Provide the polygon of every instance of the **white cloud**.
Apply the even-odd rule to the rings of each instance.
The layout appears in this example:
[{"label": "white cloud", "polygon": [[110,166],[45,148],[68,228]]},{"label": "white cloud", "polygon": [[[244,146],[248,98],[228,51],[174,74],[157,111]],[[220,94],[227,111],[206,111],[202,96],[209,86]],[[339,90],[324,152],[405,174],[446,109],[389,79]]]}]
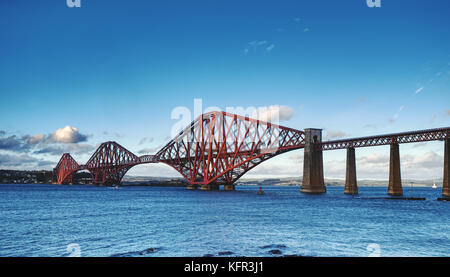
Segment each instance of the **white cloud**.
[{"label": "white cloud", "polygon": [[0,154],[0,165],[6,167],[19,166],[24,164],[28,164],[36,162],[36,159],[28,155],[24,154],[18,155]]},{"label": "white cloud", "polygon": [[27,142],[30,144],[36,144],[44,141],[45,137],[45,135],[43,134],[37,134],[29,138]]},{"label": "white cloud", "polygon": [[[419,155],[404,154],[400,156],[401,172],[402,179],[417,179],[422,180],[442,177],[443,157],[432,151]],[[389,176],[389,165],[390,159],[389,155],[371,153],[371,154],[361,157],[357,157],[356,161],[357,173],[358,179],[373,179],[388,180]],[[345,168],[346,162],[344,158],[343,160],[324,161],[324,173],[326,178],[345,178]]]},{"label": "white cloud", "polygon": [[0,154],[0,164],[1,168],[6,169],[25,170],[48,169],[50,164],[51,166],[57,163],[33,157],[26,154],[19,154],[21,155],[13,154],[14,155],[6,154]]},{"label": "white cloud", "polygon": [[292,177],[300,177],[302,173],[303,167],[303,158],[300,156],[290,158],[281,156],[278,156],[263,162],[247,173],[242,178],[269,178]]},{"label": "white cloud", "polygon": [[[289,153],[283,154],[270,159],[262,163],[244,175],[243,178],[270,178],[293,177],[301,177],[303,173],[303,151],[294,151]],[[422,154],[405,154],[401,155],[401,175],[403,180],[408,179],[415,179],[420,180],[438,178],[442,178],[443,162],[443,157],[435,152],[430,151]],[[372,153],[362,156],[357,155],[356,166],[358,180],[371,179],[383,180],[387,181],[389,177],[389,153],[384,154]],[[146,166],[145,165],[134,167],[129,175],[154,176],[166,176],[181,177],[176,171],[162,164],[153,164]],[[344,179],[346,167],[345,155],[341,155],[342,159],[327,160],[327,154],[324,157],[324,178],[337,178]]]},{"label": "white cloud", "polygon": [[357,161],[359,165],[368,166],[372,166],[376,164],[385,164],[389,162],[389,158],[388,156],[379,154],[372,153],[368,155],[358,158]]},{"label": "white cloud", "polygon": [[324,137],[324,140],[336,139],[339,138],[347,137],[350,135],[342,131],[336,130],[328,130],[330,131],[326,131],[326,133]]},{"label": "white cloud", "polygon": [[[87,136],[80,133],[77,128],[66,126],[65,128],[61,128],[50,134],[46,135],[42,134],[26,135],[19,137],[15,135],[11,135],[7,137],[3,137],[7,132],[0,132],[0,150],[9,151],[19,153],[26,153],[31,152],[35,154],[45,154],[43,153],[51,154],[67,152],[68,149],[77,151],[78,152],[83,152],[91,149],[86,145],[78,144],[78,142],[82,142],[87,140]],[[64,145],[60,145],[61,142]]]},{"label": "white cloud", "polygon": [[260,120],[265,121],[276,123],[283,120],[288,120],[292,117],[294,112],[292,108],[287,106],[271,105],[273,106],[265,107],[261,107],[256,110],[252,116],[252,117]]},{"label": "white cloud", "polygon": [[79,134],[78,128],[73,127],[69,126],[66,126],[66,127],[58,129],[53,133],[49,136],[50,141],[54,142],[67,143],[75,143],[85,141],[87,140],[87,136],[80,133]]},{"label": "white cloud", "polygon": [[132,167],[129,171],[128,171],[126,176],[148,176],[161,177],[161,176],[178,178],[182,177],[181,174],[171,167],[165,164],[161,163],[157,163],[155,164],[144,164]]},{"label": "white cloud", "polygon": [[404,167],[414,169],[428,169],[439,168],[443,166],[443,157],[439,155],[432,151],[429,151],[420,156],[405,156]]},{"label": "white cloud", "polygon": [[93,154],[96,148],[95,146],[88,144],[72,144],[66,143],[64,144],[48,145],[40,149],[33,151],[33,154],[45,154],[58,156],[63,154],[64,153],[70,153],[74,155],[87,154]]}]

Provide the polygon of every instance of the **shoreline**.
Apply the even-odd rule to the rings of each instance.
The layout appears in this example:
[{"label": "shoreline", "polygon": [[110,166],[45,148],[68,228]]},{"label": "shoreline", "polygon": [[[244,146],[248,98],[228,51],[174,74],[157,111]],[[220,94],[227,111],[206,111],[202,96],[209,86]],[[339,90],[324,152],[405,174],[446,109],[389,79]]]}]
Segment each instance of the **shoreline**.
[{"label": "shoreline", "polygon": [[[156,183],[137,183],[128,183],[120,184],[119,187],[186,187],[189,185],[186,183],[170,183],[166,182]],[[239,186],[263,186],[286,187],[300,187],[302,184],[285,184],[281,183],[271,184],[264,184],[264,182],[259,183],[255,183],[238,183],[234,185]],[[52,183],[33,183],[0,183],[0,185],[16,184],[25,185],[44,185],[46,184],[64,186],[76,185],[97,186],[101,187],[103,185],[98,185],[87,183],[64,184]],[[407,184],[403,184],[403,188],[432,188],[432,185],[420,184],[409,185]],[[388,184],[358,184],[358,187],[388,187]],[[345,187],[345,184],[329,183],[325,185],[328,187]],[[442,185],[437,185],[436,189],[442,189]],[[113,186],[104,186],[107,187],[115,187]]]}]

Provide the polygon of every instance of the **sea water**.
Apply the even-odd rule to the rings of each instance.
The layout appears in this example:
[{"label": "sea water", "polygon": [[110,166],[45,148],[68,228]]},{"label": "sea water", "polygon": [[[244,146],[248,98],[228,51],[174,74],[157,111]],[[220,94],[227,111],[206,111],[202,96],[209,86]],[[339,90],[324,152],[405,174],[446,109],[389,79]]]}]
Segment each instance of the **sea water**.
[{"label": "sea water", "polygon": [[257,195],[258,186],[236,186],[236,191],[193,191],[178,187],[125,187],[115,188],[84,185],[10,184],[1,184],[0,189],[0,256],[95,256],[110,257],[133,256],[156,257],[189,256],[275,256],[292,255],[325,257],[346,256],[450,256],[450,202],[435,201],[441,194],[441,188],[404,187],[404,196],[409,197],[425,197],[425,201],[396,200],[384,199],[387,195],[387,187],[359,187],[359,196],[345,195],[341,186],[327,186],[327,194],[313,195],[301,194],[298,187],[262,186],[265,195]]}]

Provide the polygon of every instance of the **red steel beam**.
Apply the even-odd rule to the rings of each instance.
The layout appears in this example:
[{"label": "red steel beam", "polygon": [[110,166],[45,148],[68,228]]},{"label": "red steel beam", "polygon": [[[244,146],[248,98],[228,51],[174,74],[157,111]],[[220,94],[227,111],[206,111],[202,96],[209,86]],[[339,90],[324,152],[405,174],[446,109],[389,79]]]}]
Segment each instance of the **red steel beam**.
[{"label": "red steel beam", "polygon": [[211,112],[202,115],[194,121],[165,146],[155,155],[157,160],[167,164],[176,170],[191,184],[199,184],[204,185],[213,183],[218,184],[232,184],[244,174],[262,162],[276,155],[304,147],[304,132],[263,121],[224,112]]},{"label": "red steel beam", "polygon": [[[159,151],[154,155],[144,155],[139,157],[115,142],[110,141],[101,144],[85,165],[80,165],[67,153],[63,155],[54,171],[57,176],[58,183],[72,182],[73,174],[79,170],[87,170],[91,173],[94,183],[99,183],[105,185],[118,184],[129,169],[137,164],[162,162],[174,168],[191,184],[232,184],[244,174],[259,164],[268,159],[282,153],[305,147],[305,132],[263,121],[224,112],[210,112],[202,115],[195,120]],[[316,145],[316,150],[329,150],[386,145],[394,143],[407,143],[449,139],[450,135],[450,127],[365,137],[345,139],[321,142]]]},{"label": "red steel beam", "polygon": [[73,158],[69,153],[64,153],[54,170],[55,173],[57,178],[57,182],[60,184],[67,183],[72,183],[73,179],[73,174],[80,169],[80,166]]}]

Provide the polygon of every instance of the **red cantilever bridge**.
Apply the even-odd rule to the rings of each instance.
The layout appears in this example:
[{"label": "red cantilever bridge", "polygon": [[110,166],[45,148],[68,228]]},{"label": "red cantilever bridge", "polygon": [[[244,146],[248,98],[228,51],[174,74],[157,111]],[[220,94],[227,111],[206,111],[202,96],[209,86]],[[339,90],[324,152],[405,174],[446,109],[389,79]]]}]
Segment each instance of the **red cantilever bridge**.
[{"label": "red cantilever bridge", "polygon": [[322,152],[328,150],[347,149],[346,193],[357,193],[355,156],[354,148],[383,145],[391,145],[391,158],[389,180],[389,195],[402,195],[399,150],[398,144],[439,140],[445,140],[443,196],[450,197],[448,177],[449,175],[450,127],[384,135],[328,141],[322,141],[321,129],[297,130],[250,118],[224,112],[209,112],[201,115],[154,155],[137,156],[116,142],[103,142],[88,161],[83,165],[78,164],[69,153],[64,154],[54,170],[58,183],[72,183],[75,171],[88,170],[92,176],[93,183],[104,185],[119,184],[126,173],[132,166],[148,163],[165,163],[179,172],[189,184],[188,188],[193,189],[200,185],[203,190],[218,189],[220,185],[224,185],[225,190],[234,190],[234,183],[244,174],[267,159],[289,151],[304,148],[303,181],[301,191],[307,193],[322,193],[326,191],[323,175],[323,165]]}]

